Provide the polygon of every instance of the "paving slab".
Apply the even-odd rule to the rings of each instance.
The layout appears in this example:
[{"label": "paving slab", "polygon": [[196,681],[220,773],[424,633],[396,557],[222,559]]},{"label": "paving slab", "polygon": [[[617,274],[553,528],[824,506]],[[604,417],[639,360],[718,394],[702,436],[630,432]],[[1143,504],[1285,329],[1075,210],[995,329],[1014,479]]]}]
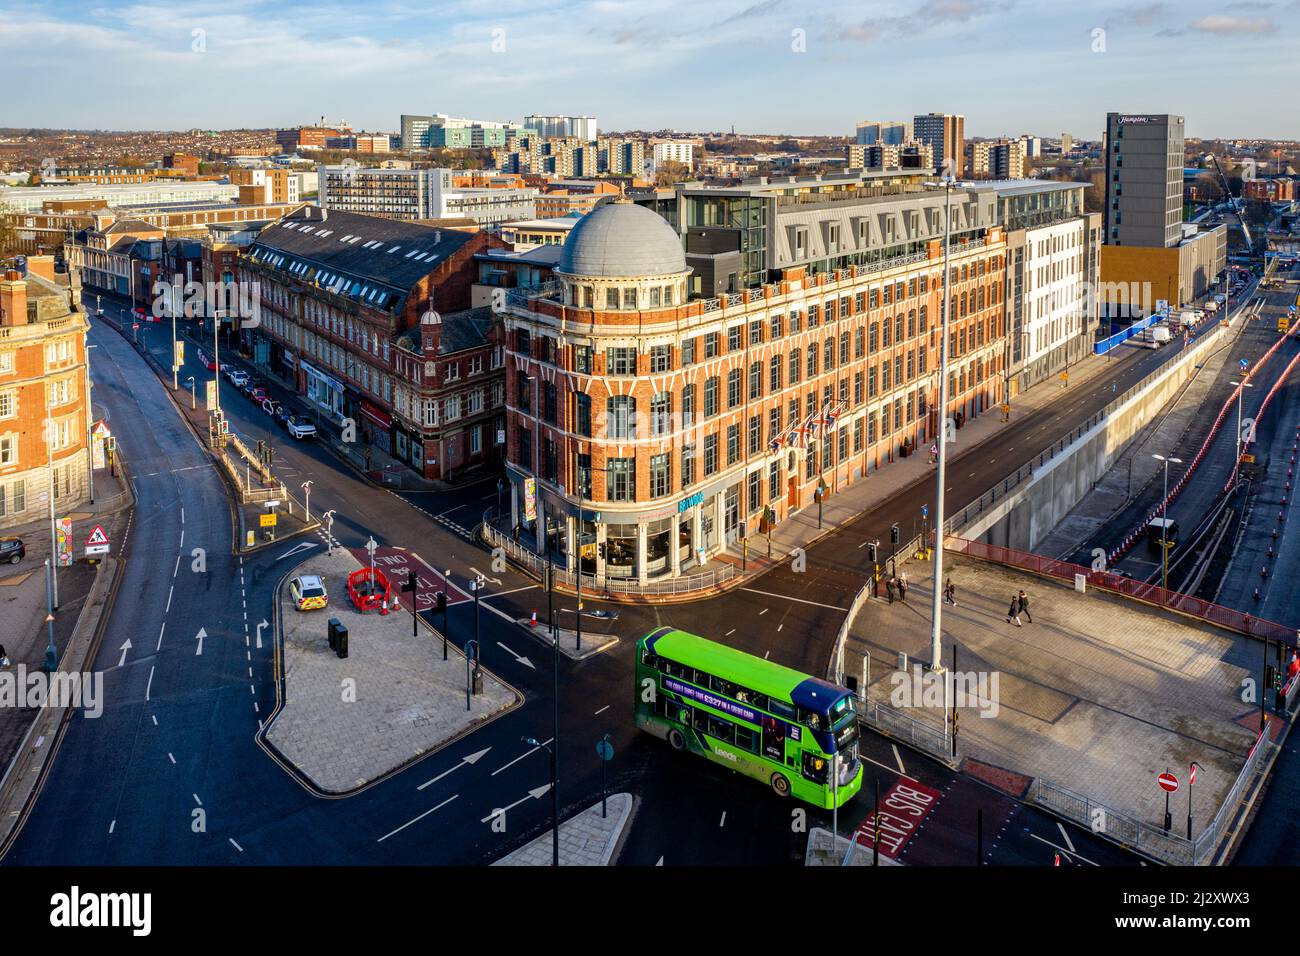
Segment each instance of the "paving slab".
[{"label": "paving slab", "polygon": [[[1197,779],[1196,805],[1217,808],[1236,777],[1255,738],[1258,709],[1240,698],[1243,679],[1259,676],[1248,669],[1245,638],[1096,591],[1081,594],[1063,585],[1014,569],[947,552],[944,576],[955,584],[957,605],[943,607],[943,664],[951,667],[951,646],[957,645],[957,672],[985,677],[958,709],[960,756],[990,771],[1041,778],[1087,795],[1119,812],[1160,824],[1165,800],[1154,778],[1169,768],[1182,778],[1193,759],[1203,768]],[[909,560],[905,566],[910,582],[907,604],[869,600],[854,620],[846,646],[845,673],[861,675],[864,654],[870,653],[870,700],[910,705],[918,695],[915,671],[903,682],[896,663],[899,650],[909,654],[909,665],[929,662],[931,615],[930,563]],[[933,727],[943,728],[942,691],[937,706],[926,706],[924,694],[906,713]],[[1005,620],[1011,597],[1022,588],[1030,595],[1030,611],[1019,628]],[[1175,797],[1175,817],[1185,810],[1186,789]]]},{"label": "paving slab", "polygon": [[[329,593],[329,607],[300,613],[289,600],[288,577],[280,586],[278,610],[283,652],[283,699],[264,731],[264,740],[319,790],[331,794],[348,793],[434,751],[522,702],[521,694],[484,668],[482,693],[474,696],[466,710],[466,658],[454,645],[448,660],[442,661],[440,636],[422,620],[419,635],[413,637],[409,612],[400,609],[385,615],[358,612],[347,598],[346,577],[363,565],[347,550],[335,549],[332,554],[320,552],[299,565],[294,574],[320,574]],[[337,617],[349,630],[348,658],[340,660],[328,646],[328,619]]]},{"label": "paving slab", "polygon": [[[598,803],[561,822],[559,828],[560,849],[559,860],[561,866],[609,866],[628,821],[633,803],[631,793],[618,793],[607,796],[607,814],[602,818],[602,805]],[[549,827],[543,834],[495,862],[493,866],[551,866],[553,858],[553,833]]]}]

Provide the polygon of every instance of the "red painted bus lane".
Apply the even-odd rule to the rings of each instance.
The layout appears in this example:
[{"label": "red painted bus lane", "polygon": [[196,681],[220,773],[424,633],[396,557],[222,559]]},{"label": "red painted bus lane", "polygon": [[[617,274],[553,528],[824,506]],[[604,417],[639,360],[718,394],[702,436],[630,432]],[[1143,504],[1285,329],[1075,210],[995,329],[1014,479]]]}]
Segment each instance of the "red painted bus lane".
[{"label": "red painted bus lane", "polygon": [[[901,778],[882,796],[880,804],[880,854],[895,861],[905,848],[908,842],[935,806],[940,796],[940,791],[911,779]],[[869,850],[873,850],[875,822],[873,813],[868,813],[867,817],[858,828],[855,835],[859,845]]]}]

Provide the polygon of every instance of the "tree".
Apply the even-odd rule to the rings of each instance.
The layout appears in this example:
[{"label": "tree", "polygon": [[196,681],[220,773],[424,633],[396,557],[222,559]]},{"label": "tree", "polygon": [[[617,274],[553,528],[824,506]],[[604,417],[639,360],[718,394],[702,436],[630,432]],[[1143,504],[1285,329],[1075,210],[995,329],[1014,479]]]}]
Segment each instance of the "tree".
[{"label": "tree", "polygon": [[0,204],[0,257],[16,254],[18,240],[17,231],[14,225],[15,218],[4,204]]},{"label": "tree", "polygon": [[681,162],[671,160],[665,160],[656,166],[656,186],[665,187],[686,180],[690,174],[690,168]]}]

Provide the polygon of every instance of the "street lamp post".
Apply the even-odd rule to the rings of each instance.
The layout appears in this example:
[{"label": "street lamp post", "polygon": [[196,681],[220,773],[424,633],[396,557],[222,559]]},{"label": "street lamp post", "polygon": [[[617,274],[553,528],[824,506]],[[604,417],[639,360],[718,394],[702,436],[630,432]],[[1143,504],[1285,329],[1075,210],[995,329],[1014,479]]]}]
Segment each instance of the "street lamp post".
[{"label": "street lamp post", "polygon": [[1164,489],[1161,507],[1162,525],[1162,591],[1167,593],[1162,594],[1162,602],[1167,602],[1168,526],[1167,510],[1168,504],[1168,467],[1170,463],[1182,464],[1182,459],[1153,454],[1153,458],[1162,462],[1164,467]]},{"label": "street lamp post", "polygon": [[87,461],[88,495],[90,503],[94,504],[94,476],[93,439],[93,405],[91,397],[91,387],[89,349],[99,347],[88,343],[85,346],[86,359],[85,366],[85,393],[87,440]]},{"label": "street lamp post", "polygon": [[56,482],[53,459],[53,452],[56,435],[56,428],[51,412],[51,408],[47,404],[47,414],[45,426],[48,463],[48,482],[47,493],[51,541],[52,582],[52,607],[57,609],[59,605],[57,567],[56,561],[58,553],[56,528],[55,495]]},{"label": "street lamp post", "polygon": [[471,710],[472,684],[472,665],[476,668],[479,662],[480,648],[477,640],[471,640],[466,642],[464,650],[466,662],[467,681],[466,686],[466,708],[467,712]]},{"label": "street lamp post", "polygon": [[54,599],[51,586],[53,567],[53,558],[45,560],[47,600],[47,615],[46,619],[47,629],[46,671],[51,674],[58,668],[58,656],[54,638]]},{"label": "street lamp post", "polygon": [[931,670],[942,670],[941,652],[942,585],[943,561],[947,430],[946,425],[948,393],[948,333],[950,309],[950,273],[949,268],[951,221],[951,196],[954,180],[950,174],[943,177],[945,196],[945,216],[943,242],[943,300],[941,326],[939,337],[940,356],[938,418],[935,528],[936,538],[933,563],[931,647]]},{"label": "street lamp post", "polygon": [[313,483],[311,479],[303,481],[301,485],[304,492],[304,500],[305,520],[309,525],[311,520],[309,500],[310,492],[310,488]]},{"label": "street lamp post", "polygon": [[196,409],[195,380],[195,376],[188,376],[187,379],[191,392],[192,406],[192,410]]},{"label": "street lamp post", "polygon": [[331,509],[322,516],[327,528],[326,534],[327,546],[327,555],[332,554],[332,545],[333,541],[332,532],[332,527],[335,511],[334,509]]},{"label": "street lamp post", "polygon": [[[553,739],[550,745],[543,743],[532,737],[524,737],[521,741],[530,746],[546,749],[550,759],[551,784],[553,811],[553,843],[552,864],[555,868],[559,866],[559,807],[557,791],[557,762],[558,738]],[[556,652],[558,654],[558,645]]]}]

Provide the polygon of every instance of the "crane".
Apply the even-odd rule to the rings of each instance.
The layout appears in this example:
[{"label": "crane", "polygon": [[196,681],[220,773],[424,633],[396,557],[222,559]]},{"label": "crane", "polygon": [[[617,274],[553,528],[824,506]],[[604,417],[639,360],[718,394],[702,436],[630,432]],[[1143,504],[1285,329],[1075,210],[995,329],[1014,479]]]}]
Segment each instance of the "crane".
[{"label": "crane", "polygon": [[1215,154],[1210,152],[1210,157],[1213,161],[1217,171],[1226,197],[1233,211],[1237,215],[1248,249],[1253,249],[1254,241],[1242,212],[1231,192],[1228,181]]}]

